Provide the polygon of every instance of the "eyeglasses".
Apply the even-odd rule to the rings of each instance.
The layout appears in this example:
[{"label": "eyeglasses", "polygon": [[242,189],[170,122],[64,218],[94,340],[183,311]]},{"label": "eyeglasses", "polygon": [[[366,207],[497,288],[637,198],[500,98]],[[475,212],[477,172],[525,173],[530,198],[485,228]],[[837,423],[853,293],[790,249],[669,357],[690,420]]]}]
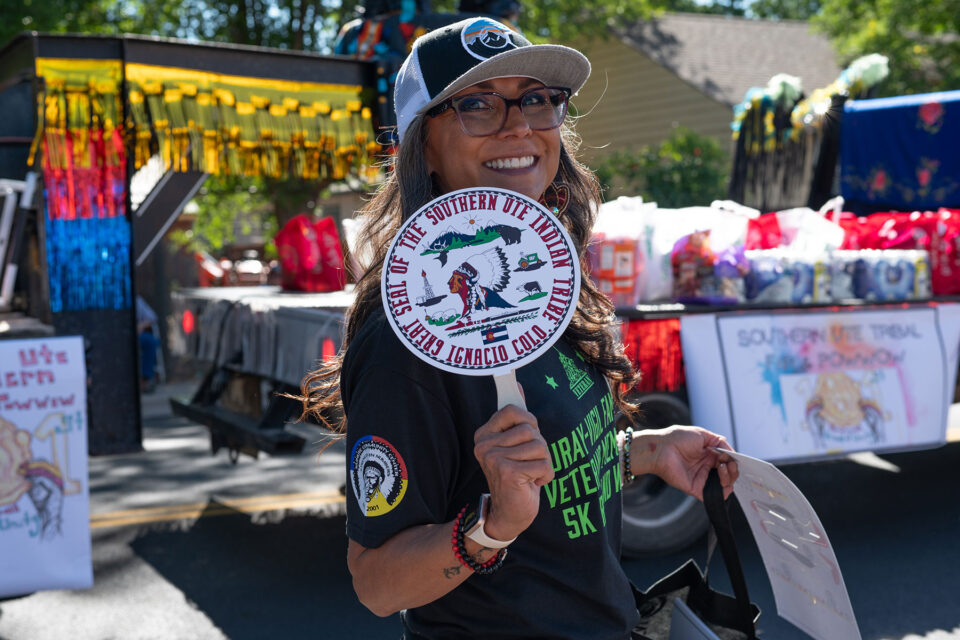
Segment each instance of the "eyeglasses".
[{"label": "eyeglasses", "polygon": [[565,117],[571,92],[570,88],[556,87],[538,87],[526,91],[516,98],[510,99],[495,92],[479,92],[451,98],[435,106],[426,113],[431,117],[436,117],[451,108],[455,111],[462,129],[467,135],[475,137],[489,136],[499,133],[505,125],[510,107],[517,105],[530,129],[539,131],[553,129],[559,127]]}]

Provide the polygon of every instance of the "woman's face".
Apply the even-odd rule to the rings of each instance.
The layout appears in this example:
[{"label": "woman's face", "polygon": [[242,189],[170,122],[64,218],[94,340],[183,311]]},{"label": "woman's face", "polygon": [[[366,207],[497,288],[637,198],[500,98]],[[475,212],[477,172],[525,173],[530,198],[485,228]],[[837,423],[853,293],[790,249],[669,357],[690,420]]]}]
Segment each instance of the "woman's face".
[{"label": "woman's face", "polygon": [[[496,134],[480,137],[469,136],[462,130],[454,109],[449,109],[436,117],[426,117],[426,145],[425,156],[428,169],[439,189],[444,193],[463,188],[482,187],[498,187],[516,191],[538,200],[558,172],[561,144],[560,128],[538,132],[530,129],[518,108],[510,107],[503,129]],[[507,98],[515,98],[529,88],[543,86],[539,81],[524,77],[507,77],[478,83],[460,92],[456,96],[483,91],[493,91]]]}]

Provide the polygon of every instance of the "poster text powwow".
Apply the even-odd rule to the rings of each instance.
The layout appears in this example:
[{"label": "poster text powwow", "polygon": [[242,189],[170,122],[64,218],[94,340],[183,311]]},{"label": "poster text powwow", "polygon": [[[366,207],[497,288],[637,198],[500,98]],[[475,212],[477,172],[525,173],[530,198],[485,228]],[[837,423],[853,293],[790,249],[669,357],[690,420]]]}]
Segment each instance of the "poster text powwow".
[{"label": "poster text powwow", "polygon": [[92,585],[87,445],[86,379],[83,345],[81,337],[0,341],[0,550],[0,597],[25,594],[44,589],[86,588]]}]

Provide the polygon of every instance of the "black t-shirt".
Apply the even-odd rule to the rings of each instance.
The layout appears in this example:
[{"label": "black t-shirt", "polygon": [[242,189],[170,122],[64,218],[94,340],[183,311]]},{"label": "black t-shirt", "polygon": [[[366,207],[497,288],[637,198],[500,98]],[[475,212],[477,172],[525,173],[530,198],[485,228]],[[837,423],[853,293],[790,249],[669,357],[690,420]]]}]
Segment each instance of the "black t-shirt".
[{"label": "black t-shirt", "polygon": [[[618,455],[613,424],[613,402],[604,377],[562,339],[534,362],[516,371],[530,411],[535,415],[554,462],[556,479],[542,489],[539,513],[532,525],[511,544],[504,565],[492,575],[474,575],[440,599],[402,614],[407,630],[427,638],[521,638],[624,639],[639,621],[629,583],[619,563],[622,505]],[[476,504],[481,493],[489,489],[473,451],[473,434],[496,410],[496,391],[492,377],[457,375],[432,367],[409,352],[391,330],[381,310],[367,320],[346,353],[340,383],[347,417],[347,536],[364,546],[373,549],[409,526],[452,521],[463,506]]]}]

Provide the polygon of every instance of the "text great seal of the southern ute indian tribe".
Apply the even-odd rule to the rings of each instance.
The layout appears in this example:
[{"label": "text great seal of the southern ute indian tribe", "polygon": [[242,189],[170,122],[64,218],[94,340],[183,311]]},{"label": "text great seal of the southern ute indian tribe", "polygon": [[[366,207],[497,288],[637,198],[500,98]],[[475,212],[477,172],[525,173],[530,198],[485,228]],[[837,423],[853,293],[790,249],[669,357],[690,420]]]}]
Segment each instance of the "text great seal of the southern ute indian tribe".
[{"label": "text great seal of the southern ute indian tribe", "polygon": [[433,200],[408,218],[392,242],[384,263],[381,288],[388,321],[401,340],[421,359],[447,371],[476,375],[492,375],[521,367],[531,361],[563,334],[576,307],[581,283],[577,252],[566,230],[551,212],[535,201],[513,191],[491,188],[457,190]]}]

